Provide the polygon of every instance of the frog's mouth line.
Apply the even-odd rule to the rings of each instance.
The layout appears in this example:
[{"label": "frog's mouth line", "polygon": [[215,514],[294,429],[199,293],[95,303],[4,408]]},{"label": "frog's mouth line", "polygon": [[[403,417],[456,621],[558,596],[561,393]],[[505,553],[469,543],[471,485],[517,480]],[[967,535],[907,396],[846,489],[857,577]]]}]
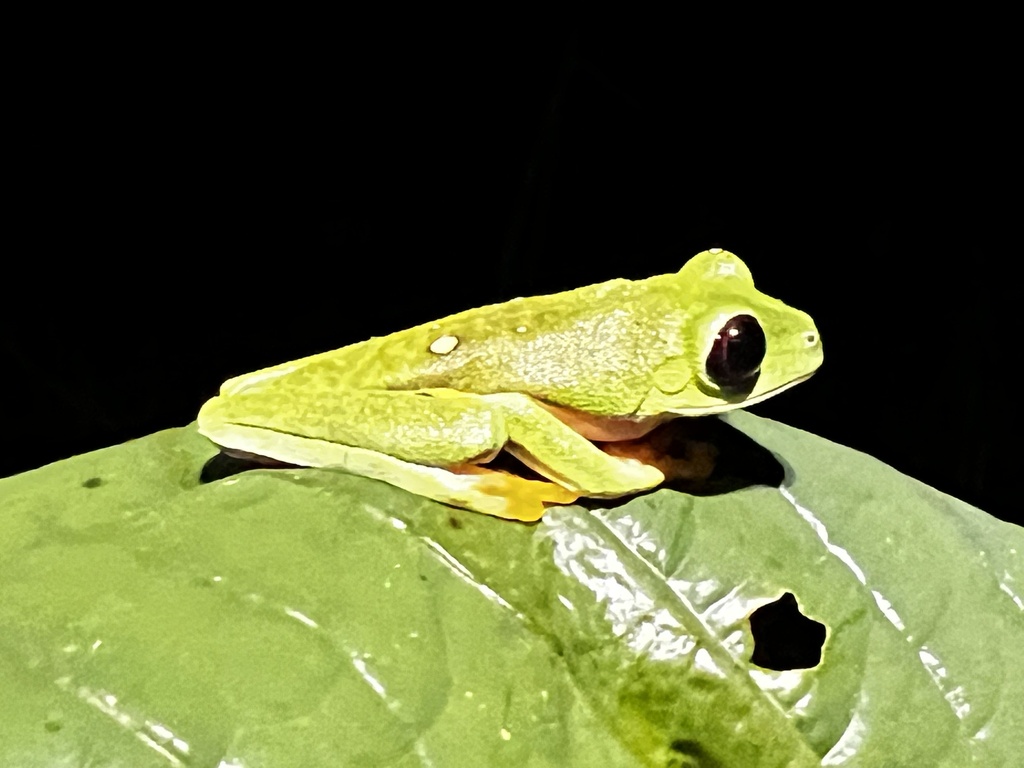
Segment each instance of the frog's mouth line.
[{"label": "frog's mouth line", "polygon": [[[692,409],[683,409],[673,410],[672,413],[684,416],[713,415],[743,408],[760,403],[805,381],[815,374],[816,370],[788,382],[780,386],[751,398]],[[721,396],[719,392],[714,396]]]}]

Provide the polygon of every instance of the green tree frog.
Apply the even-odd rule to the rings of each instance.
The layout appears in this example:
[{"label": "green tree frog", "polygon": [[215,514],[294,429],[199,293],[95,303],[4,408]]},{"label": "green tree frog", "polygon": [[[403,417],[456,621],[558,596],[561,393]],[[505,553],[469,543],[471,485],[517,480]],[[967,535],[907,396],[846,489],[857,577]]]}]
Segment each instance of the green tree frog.
[{"label": "green tree frog", "polygon": [[[490,515],[525,521],[538,520],[548,505],[569,503],[581,496],[612,498],[653,488],[665,480],[659,468],[610,448],[617,442],[636,440],[670,418],[720,413],[762,401],[808,378],[822,364],[822,345],[810,316],[756,290],[747,266],[733,253],[713,248],[690,259],[679,272],[636,281],[617,279],[552,295],[514,299],[230,379],[198,414],[199,431],[223,448],[302,466],[330,467],[384,481],[431,499]],[[534,480],[487,468],[486,464],[505,449],[545,479]]]}]

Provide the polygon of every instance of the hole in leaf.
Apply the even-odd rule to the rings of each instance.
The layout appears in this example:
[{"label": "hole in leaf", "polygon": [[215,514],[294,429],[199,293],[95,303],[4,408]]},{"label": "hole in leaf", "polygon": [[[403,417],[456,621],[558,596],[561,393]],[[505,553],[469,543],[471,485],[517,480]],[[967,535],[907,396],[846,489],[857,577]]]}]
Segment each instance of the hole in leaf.
[{"label": "hole in leaf", "polygon": [[817,667],[821,660],[821,651],[826,635],[825,625],[801,614],[794,594],[787,592],[777,600],[754,611],[749,619],[755,646],[750,662],[763,668],[779,671]]}]

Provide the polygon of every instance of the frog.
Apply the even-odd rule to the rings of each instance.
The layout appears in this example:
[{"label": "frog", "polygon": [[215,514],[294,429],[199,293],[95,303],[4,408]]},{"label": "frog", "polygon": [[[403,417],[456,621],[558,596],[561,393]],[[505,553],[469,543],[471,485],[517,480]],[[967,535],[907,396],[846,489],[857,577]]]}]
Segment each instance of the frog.
[{"label": "frog", "polygon": [[[428,499],[491,516],[528,523],[538,521],[550,507],[588,499],[613,499],[653,490],[665,481],[665,472],[654,462],[623,449],[672,419],[716,415],[762,402],[810,378],[823,361],[821,338],[811,316],[757,290],[747,265],[731,251],[713,247],[692,257],[676,272],[635,280],[619,278],[553,294],[520,298],[459,312],[441,319],[228,379],[198,412],[198,431],[229,454],[262,457],[291,466],[328,468],[381,481]],[[516,473],[490,466],[504,452],[530,470]]]}]

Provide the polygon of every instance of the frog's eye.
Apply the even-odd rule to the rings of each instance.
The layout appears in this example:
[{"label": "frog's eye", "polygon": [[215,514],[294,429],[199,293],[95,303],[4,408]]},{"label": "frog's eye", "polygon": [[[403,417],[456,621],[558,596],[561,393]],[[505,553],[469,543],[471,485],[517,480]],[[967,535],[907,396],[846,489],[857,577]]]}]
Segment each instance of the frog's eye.
[{"label": "frog's eye", "polygon": [[766,353],[766,337],[758,321],[750,315],[737,315],[729,320],[718,332],[706,361],[706,369],[709,379],[726,395],[745,395],[751,393],[758,378],[761,364]]}]

